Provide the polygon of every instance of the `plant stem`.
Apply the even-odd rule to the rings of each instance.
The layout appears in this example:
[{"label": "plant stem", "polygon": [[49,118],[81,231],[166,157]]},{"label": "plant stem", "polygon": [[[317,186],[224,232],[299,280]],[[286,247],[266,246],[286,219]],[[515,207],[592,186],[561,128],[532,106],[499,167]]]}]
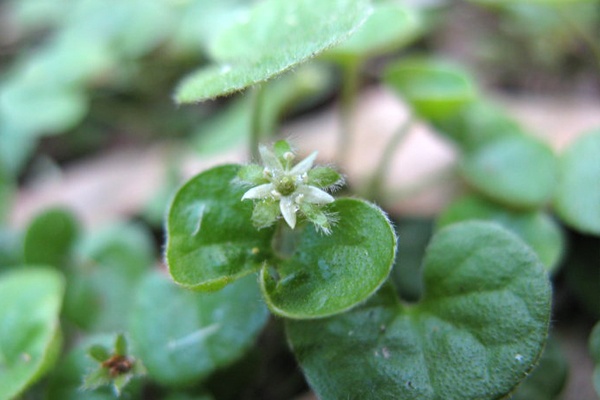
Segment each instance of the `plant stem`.
[{"label": "plant stem", "polygon": [[256,84],[252,90],[252,112],[250,125],[249,154],[251,160],[259,160],[259,145],[262,134],[262,128],[261,123],[264,88],[262,84]]},{"label": "plant stem", "polygon": [[595,56],[595,60],[599,69],[600,69],[600,47],[596,39],[592,36],[583,28],[575,21],[573,21],[572,17],[564,9],[559,6],[557,6],[556,10],[561,19],[574,31],[587,46]]},{"label": "plant stem", "polygon": [[383,189],[383,184],[390,168],[391,162],[398,147],[409,132],[413,124],[414,120],[411,115],[394,133],[384,150],[379,162],[367,187],[368,192],[370,197],[374,199],[379,199],[384,196]]},{"label": "plant stem", "polygon": [[354,135],[353,124],[353,115],[355,111],[360,77],[360,62],[357,60],[352,60],[342,66],[343,72],[343,80],[341,94],[341,125],[339,134],[338,153],[337,155],[338,163],[343,166],[347,161]]}]

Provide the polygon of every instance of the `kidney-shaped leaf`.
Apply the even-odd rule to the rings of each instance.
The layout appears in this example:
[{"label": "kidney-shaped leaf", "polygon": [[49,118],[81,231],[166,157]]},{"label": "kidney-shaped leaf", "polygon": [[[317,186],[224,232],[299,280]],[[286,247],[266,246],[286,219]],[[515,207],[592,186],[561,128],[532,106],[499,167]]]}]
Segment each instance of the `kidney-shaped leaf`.
[{"label": "kidney-shaped leaf", "polygon": [[59,273],[53,270],[34,267],[13,270],[0,276],[0,336],[0,399],[12,399],[33,383],[52,367],[59,353],[61,340],[59,320],[59,316],[64,288],[63,280]]},{"label": "kidney-shaped leaf", "polygon": [[461,172],[464,178],[474,189],[500,203],[519,208],[538,208],[551,198],[555,187],[557,172],[557,159],[550,147],[536,138],[525,135],[511,135],[488,142],[465,154],[460,166]]},{"label": "kidney-shaped leaf", "polygon": [[166,277],[157,273],[148,276],[141,284],[138,290],[130,325],[130,333],[135,354],[140,357],[152,378],[165,385],[182,385],[196,382],[241,357],[251,345],[267,320],[268,312],[260,298],[260,293],[254,276],[249,276],[233,283],[220,291],[208,293],[190,291],[175,285]]},{"label": "kidney-shaped leaf", "polygon": [[569,225],[582,232],[600,235],[600,128],[580,138],[569,147],[561,157],[559,173],[559,183],[554,203],[557,214]]},{"label": "kidney-shaped leaf", "polygon": [[251,219],[253,207],[252,202],[242,202],[241,199],[247,188],[235,182],[239,166],[227,165],[211,169],[200,174],[188,181],[177,193],[170,207],[167,224],[168,239],[166,257],[170,273],[176,283],[193,289],[210,290],[220,289],[231,281],[258,270],[266,256],[271,253],[272,229],[257,230],[252,224]]},{"label": "kidney-shaped leaf", "polygon": [[401,60],[388,66],[384,75],[384,82],[393,90],[399,94],[412,106],[416,113],[425,118],[434,119],[445,118],[453,114],[470,101],[474,100],[476,93],[476,87],[469,76],[459,68],[449,63],[436,60],[413,58],[415,59]]},{"label": "kidney-shaped leaf", "polygon": [[80,228],[78,220],[69,210],[61,208],[53,208],[44,211],[36,216],[30,223],[25,234],[24,245],[24,259],[27,264],[39,264],[50,265],[58,268],[65,269],[69,264],[71,260],[73,247],[74,243],[78,237]]},{"label": "kidney-shaped leaf", "polygon": [[393,289],[387,285],[366,304],[340,316],[314,321],[287,321],[288,338],[309,382],[321,398],[330,399],[493,399],[502,397],[515,387],[533,367],[540,356],[547,335],[550,312],[550,285],[542,265],[530,249],[514,235],[497,225],[483,222],[465,222],[445,228],[435,235],[428,249],[424,263],[425,295],[417,305],[409,306],[400,303]]},{"label": "kidney-shaped leaf", "polygon": [[256,83],[262,82],[289,69],[298,64],[304,62],[345,39],[367,18],[370,8],[366,0],[333,0],[329,1],[313,0],[282,1],[278,0],[268,0],[259,3],[252,9],[248,18],[240,21],[222,32],[216,39],[211,52],[219,64],[202,69],[185,78],[176,92],[176,100],[181,103],[197,102],[238,91]]},{"label": "kidney-shaped leaf", "polygon": [[356,199],[340,199],[331,204],[329,211],[336,214],[339,221],[333,228],[330,235],[319,234],[311,224],[302,233],[297,246],[291,257],[274,265],[265,264],[261,272],[260,280],[263,293],[271,310],[279,315],[291,318],[317,318],[339,313],[365,300],[378,289],[390,273],[394,260],[396,245],[396,238],[392,227],[381,210],[369,203]]}]

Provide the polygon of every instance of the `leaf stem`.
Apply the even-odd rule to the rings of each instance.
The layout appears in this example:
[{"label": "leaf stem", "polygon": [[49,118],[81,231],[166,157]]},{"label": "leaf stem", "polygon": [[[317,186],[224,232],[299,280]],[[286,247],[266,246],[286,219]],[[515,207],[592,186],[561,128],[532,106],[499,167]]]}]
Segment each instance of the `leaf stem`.
[{"label": "leaf stem", "polygon": [[367,193],[369,193],[369,197],[377,200],[384,196],[383,189],[383,184],[387,176],[394,155],[398,147],[403,141],[412,127],[414,122],[414,118],[411,115],[394,133],[389,142],[385,148],[377,166],[367,187]]},{"label": "leaf stem", "polygon": [[250,125],[249,154],[251,160],[259,160],[259,145],[262,132],[261,120],[264,95],[264,88],[263,84],[256,84],[252,90],[252,113]]},{"label": "leaf stem", "polygon": [[343,78],[341,93],[341,126],[339,134],[338,152],[337,157],[339,165],[346,165],[354,135],[353,122],[353,115],[355,111],[360,78],[360,62],[357,60],[351,60],[342,66]]}]

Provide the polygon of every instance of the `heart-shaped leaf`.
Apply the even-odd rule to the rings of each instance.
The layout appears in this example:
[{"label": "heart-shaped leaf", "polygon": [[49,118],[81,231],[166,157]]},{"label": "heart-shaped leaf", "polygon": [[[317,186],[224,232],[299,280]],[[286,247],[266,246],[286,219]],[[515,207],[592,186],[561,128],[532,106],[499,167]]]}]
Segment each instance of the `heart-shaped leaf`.
[{"label": "heart-shaped leaf", "polygon": [[554,206],[557,213],[568,225],[582,232],[591,234],[600,235],[600,163],[599,159],[600,151],[600,129],[583,136],[577,140],[565,151],[560,160],[559,182],[554,202]]},{"label": "heart-shaped leaf", "polygon": [[480,219],[498,223],[519,236],[524,241],[535,251],[542,262],[549,271],[554,271],[560,259],[564,249],[564,241],[560,227],[550,216],[542,211],[516,211],[505,208],[477,196],[465,196],[449,205],[438,218],[438,226],[443,227],[461,221]]},{"label": "heart-shaped leaf", "polygon": [[428,249],[424,263],[425,295],[417,305],[409,306],[401,303],[392,287],[386,286],[364,305],[339,316],[313,321],[287,321],[288,338],[310,384],[322,399],[490,399],[503,397],[525,378],[540,357],[548,331],[551,289],[544,269],[533,252],[516,236],[495,224],[480,222],[465,222],[445,228],[435,235]]},{"label": "heart-shaped leaf", "polygon": [[557,160],[552,150],[548,145],[533,137],[525,135],[510,135],[490,141],[465,154],[460,165],[460,169],[464,178],[474,189],[500,203],[517,208],[536,208],[545,204],[551,197],[555,188],[557,173]]},{"label": "heart-shaped leaf", "polygon": [[401,60],[388,66],[384,74],[384,82],[410,104],[416,113],[425,118],[434,119],[445,118],[461,109],[466,104],[475,99],[476,93],[476,87],[468,75],[459,68],[449,63],[436,60],[414,58],[414,59]]},{"label": "heart-shaped leaf", "polygon": [[166,255],[170,273],[176,283],[194,289],[217,290],[234,280],[259,270],[263,261],[271,252],[272,229],[257,230],[252,224],[251,218],[253,207],[252,203],[241,200],[247,188],[235,180],[240,167],[236,165],[227,165],[211,169],[200,174],[188,181],[177,193],[170,207],[167,224],[168,237]]},{"label": "heart-shaped leaf", "polygon": [[356,199],[339,199],[330,205],[328,211],[336,214],[339,221],[333,228],[330,235],[319,234],[312,224],[300,234],[299,243],[290,257],[279,262],[275,261],[265,264],[261,271],[260,281],[263,293],[271,310],[276,314],[290,318],[318,318],[338,313],[350,308],[365,300],[378,289],[388,276],[394,262],[396,239],[393,229],[382,211],[370,203]]},{"label": "heart-shaped leaf", "polygon": [[197,382],[216,370],[229,364],[242,356],[251,345],[267,320],[268,312],[260,298],[260,294],[254,275],[237,281],[217,292],[205,293],[190,291],[175,285],[165,276],[155,273],[147,277],[139,286],[130,325],[130,332],[134,353],[140,357],[152,378],[164,385],[182,385]]},{"label": "heart-shaped leaf", "polygon": [[268,0],[255,4],[247,19],[242,20],[223,31],[215,40],[211,53],[220,64],[203,68],[184,79],[178,88],[175,97],[178,102],[183,103],[198,102],[239,91],[249,86],[269,79],[311,58],[347,38],[368,16],[370,9],[368,2],[364,0],[333,0],[329,1],[311,0],[283,1],[275,0]]},{"label": "heart-shaped leaf", "polygon": [[0,275],[0,345],[0,399],[12,399],[36,381],[52,367],[60,351],[61,338],[59,316],[64,288],[63,280],[59,273],[48,268],[24,267]]},{"label": "heart-shaped leaf", "polygon": [[73,245],[78,237],[80,228],[79,223],[74,215],[68,210],[60,208],[54,208],[42,212],[31,221],[25,235],[24,246],[24,258],[26,263],[31,264],[43,264],[52,266],[63,269],[67,268],[71,261]]}]

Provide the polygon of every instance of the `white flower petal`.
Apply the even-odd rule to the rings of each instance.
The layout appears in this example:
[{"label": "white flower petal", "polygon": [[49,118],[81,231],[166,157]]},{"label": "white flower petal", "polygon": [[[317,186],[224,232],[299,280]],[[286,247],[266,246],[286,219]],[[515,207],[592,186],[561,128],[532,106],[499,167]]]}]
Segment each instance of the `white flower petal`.
[{"label": "white flower petal", "polygon": [[300,185],[297,189],[295,193],[304,195],[303,201],[310,203],[317,204],[325,204],[333,202],[335,199],[331,195],[324,191],[316,187],[307,185]]},{"label": "white flower petal", "polygon": [[287,196],[281,198],[280,203],[280,209],[283,216],[288,225],[293,229],[295,228],[296,220],[296,207],[291,197]]},{"label": "white flower petal", "polygon": [[290,173],[296,175],[301,175],[308,172],[311,169],[316,158],[318,153],[319,152],[315,151],[313,153],[297,164],[291,169]]},{"label": "white flower petal", "polygon": [[259,145],[259,152],[264,166],[271,170],[273,172],[280,171],[284,169],[280,161],[275,154],[264,145]]},{"label": "white flower petal", "polygon": [[267,198],[271,196],[271,192],[274,188],[273,184],[269,183],[267,184],[263,184],[250,189],[243,194],[242,200],[251,199],[262,199]]}]

